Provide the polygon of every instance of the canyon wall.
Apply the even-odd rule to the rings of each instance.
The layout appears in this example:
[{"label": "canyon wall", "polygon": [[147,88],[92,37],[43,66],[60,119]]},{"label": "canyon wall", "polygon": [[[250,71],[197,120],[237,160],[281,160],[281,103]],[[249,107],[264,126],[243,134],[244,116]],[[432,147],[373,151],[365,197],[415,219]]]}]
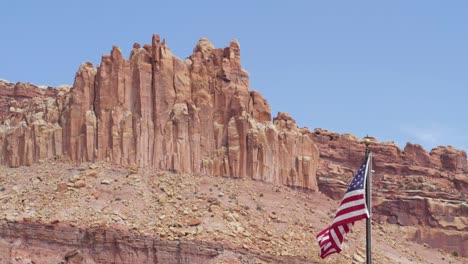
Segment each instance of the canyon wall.
[{"label": "canyon wall", "polygon": [[151,44],[142,45],[135,43],[129,59],[124,58],[119,48],[113,47],[110,55],[103,55],[101,64],[95,69],[91,63],[83,63],[76,74],[73,87],[62,87],[58,89],[36,87],[30,84],[0,82],[0,105],[2,112],[2,124],[0,128],[0,164],[15,167],[58,156],[68,157],[74,162],[91,162],[103,160],[122,165],[135,165],[182,172],[249,178],[316,190],[316,171],[318,164],[318,152],[309,130],[298,128],[293,118],[285,113],[280,113],[272,121],[269,105],[259,93],[249,90],[249,74],[241,68],[239,43],[232,41],[227,48],[215,48],[207,39],[201,39],[197,44],[192,55],[183,61],[173,56],[165,41],[154,35]]}]

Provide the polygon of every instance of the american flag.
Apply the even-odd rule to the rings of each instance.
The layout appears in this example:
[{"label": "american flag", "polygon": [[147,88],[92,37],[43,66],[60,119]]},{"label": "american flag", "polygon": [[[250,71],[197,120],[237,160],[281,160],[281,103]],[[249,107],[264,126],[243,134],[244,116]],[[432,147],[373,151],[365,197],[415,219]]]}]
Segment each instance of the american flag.
[{"label": "american flag", "polygon": [[349,187],[342,200],[332,224],[317,235],[317,240],[320,247],[320,255],[322,259],[332,254],[341,252],[345,234],[347,234],[350,230],[355,221],[361,220],[369,217],[369,213],[366,205],[365,188],[368,164],[370,159],[369,157],[360,168],[354,177]]}]

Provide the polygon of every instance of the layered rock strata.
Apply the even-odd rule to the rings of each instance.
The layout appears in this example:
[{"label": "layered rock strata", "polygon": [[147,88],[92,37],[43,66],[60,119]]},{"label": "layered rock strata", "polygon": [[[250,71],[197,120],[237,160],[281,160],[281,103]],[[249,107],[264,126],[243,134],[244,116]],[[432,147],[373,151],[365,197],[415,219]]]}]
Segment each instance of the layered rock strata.
[{"label": "layered rock strata", "polygon": [[162,240],[141,235],[137,235],[127,232],[98,228],[85,230],[65,225],[45,225],[36,223],[19,222],[15,223],[3,223],[0,227],[0,246],[5,252],[0,251],[0,263],[7,263],[84,263],[97,264],[114,263],[118,264],[139,263],[190,264],[230,263],[234,264],[259,262],[266,263],[290,263],[305,264],[311,262],[299,257],[267,256],[253,253],[243,249],[237,249],[212,243],[193,241],[174,241]]},{"label": "layered rock strata", "polygon": [[[106,160],[116,164],[146,166],[160,169],[234,177],[245,177],[315,190],[317,186],[315,177],[318,160],[318,153],[309,130],[298,128],[295,122],[288,114],[279,113],[272,123],[270,108],[266,101],[259,93],[249,90],[249,74],[241,68],[239,44],[234,40],[225,49],[215,48],[207,39],[201,39],[196,46],[193,54],[183,61],[173,56],[165,41],[154,35],[151,44],[134,44],[129,60],[124,58],[119,48],[114,47],[109,55],[103,55],[101,64],[95,69],[91,63],[83,63],[76,74],[73,88],[49,89],[45,92],[34,86],[24,88],[22,84],[0,83],[2,115],[2,125],[0,129],[0,163],[14,167],[61,155],[68,157],[75,162]],[[24,98],[23,103],[18,103],[19,97]]]}]

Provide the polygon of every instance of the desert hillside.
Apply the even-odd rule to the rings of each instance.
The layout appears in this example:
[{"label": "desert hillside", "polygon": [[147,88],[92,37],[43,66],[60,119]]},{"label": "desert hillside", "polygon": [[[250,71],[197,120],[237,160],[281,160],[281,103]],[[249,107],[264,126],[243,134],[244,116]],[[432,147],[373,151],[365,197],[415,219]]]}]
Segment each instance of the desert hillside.
[{"label": "desert hillside", "polygon": [[[316,192],[296,190],[283,186],[245,179],[236,179],[159,171],[112,165],[107,163],[71,165],[67,162],[51,160],[30,166],[13,169],[3,167],[0,171],[2,189],[0,199],[1,236],[0,245],[0,263],[217,263],[361,263],[365,255],[365,222],[358,223],[350,234],[344,252],[319,262],[318,247],[314,238],[319,231],[328,225],[338,204],[324,195]],[[374,222],[374,249],[375,263],[463,263],[463,259],[442,251],[409,241],[406,236],[406,228],[390,224]]]},{"label": "desert hillside", "polygon": [[[167,43],[154,34],[150,44],[135,43],[128,60],[116,46],[96,67],[87,61],[79,67],[72,86],[45,87],[27,83],[11,83],[0,80],[0,199],[2,226],[1,255],[7,263],[40,263],[44,260],[72,263],[138,263],[156,261],[171,263],[168,259],[177,259],[178,263],[254,263],[258,260],[268,263],[315,263],[318,259],[314,236],[330,222],[337,205],[364,156],[365,147],[358,138],[350,134],[340,134],[323,129],[301,128],[287,112],[280,112],[273,118],[268,102],[257,92],[250,89],[248,72],[242,68],[240,46],[234,39],[226,48],[217,48],[207,39],[200,39],[189,57],[184,60],[172,55]],[[371,149],[374,154],[373,201],[377,263],[463,263],[468,255],[468,207],[466,200],[468,189],[468,165],[466,152],[449,146],[440,146],[428,152],[419,145],[409,143],[402,149],[393,143],[372,139]],[[324,263],[360,263],[363,255],[362,223],[358,223],[347,244],[351,249],[329,259]]]}]

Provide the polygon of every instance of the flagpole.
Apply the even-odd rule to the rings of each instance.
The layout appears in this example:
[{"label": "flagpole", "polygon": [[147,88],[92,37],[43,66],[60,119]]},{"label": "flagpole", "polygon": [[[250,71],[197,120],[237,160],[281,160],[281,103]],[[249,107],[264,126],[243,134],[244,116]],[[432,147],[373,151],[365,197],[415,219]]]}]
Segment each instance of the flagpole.
[{"label": "flagpole", "polygon": [[366,202],[369,213],[369,218],[366,218],[366,257],[367,261],[366,262],[367,264],[371,264],[372,262],[372,249],[371,244],[372,246],[371,233],[371,218],[372,214],[371,195],[371,188],[372,166],[372,155],[369,146],[371,143],[370,137],[366,136],[364,140],[364,144],[366,145],[366,153],[365,151],[366,160],[369,159],[368,163],[368,167],[367,169],[368,173],[366,177]]}]

